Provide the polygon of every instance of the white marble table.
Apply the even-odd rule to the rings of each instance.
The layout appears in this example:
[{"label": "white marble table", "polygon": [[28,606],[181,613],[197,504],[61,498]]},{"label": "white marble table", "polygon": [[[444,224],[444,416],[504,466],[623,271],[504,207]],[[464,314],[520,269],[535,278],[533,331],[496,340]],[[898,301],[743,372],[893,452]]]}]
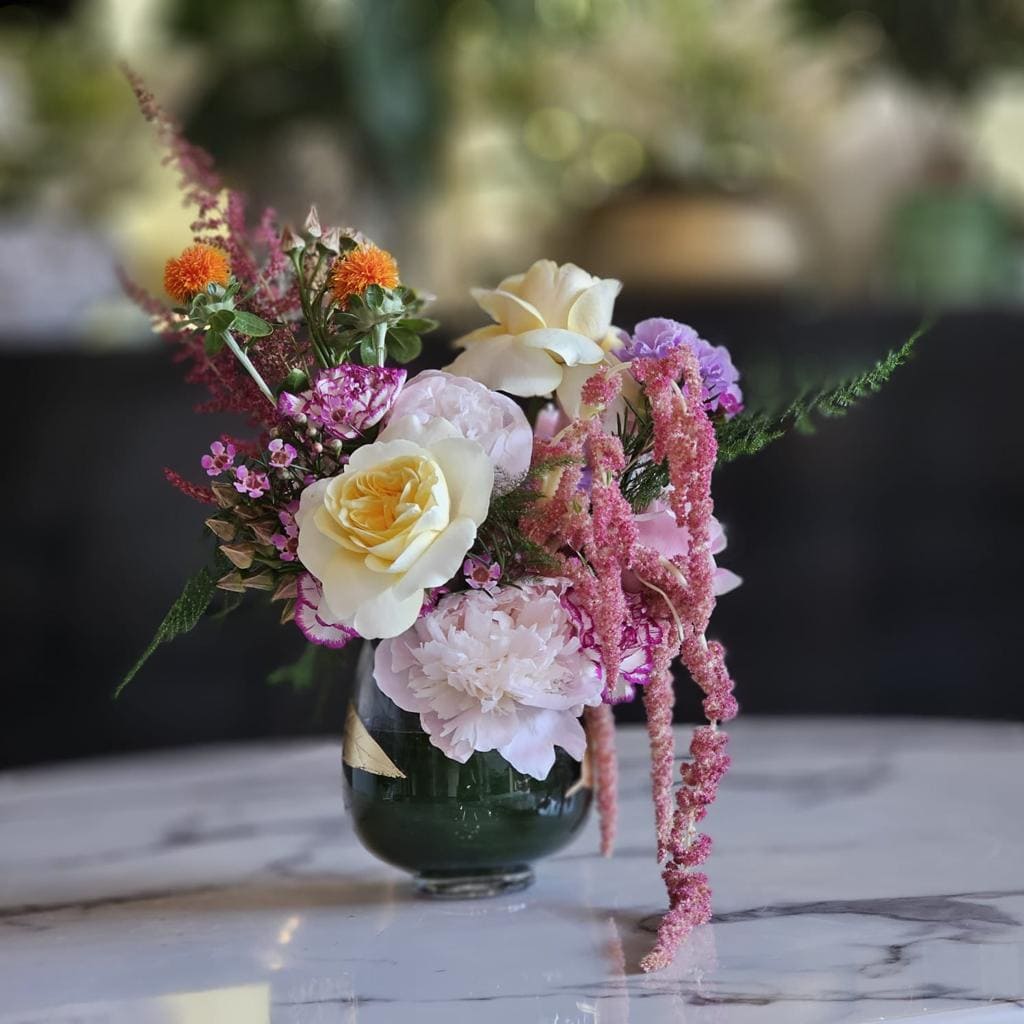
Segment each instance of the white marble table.
[{"label": "white marble table", "polygon": [[717,845],[709,867],[716,893],[716,921],[697,932],[669,971],[647,977],[636,971],[664,896],[655,866],[642,730],[623,730],[623,818],[618,855],[607,861],[596,856],[596,823],[563,854],[541,865],[533,889],[489,902],[435,902],[416,897],[401,874],[376,862],[357,845],[342,816],[338,747],[321,743],[247,745],[73,765],[0,775],[0,1022],[88,1024],[385,1024],[685,1022],[689,1024],[811,1024],[921,1018],[951,1024],[1024,1024],[1024,730],[1020,726],[938,722],[740,720],[733,729],[734,768],[708,821]]}]

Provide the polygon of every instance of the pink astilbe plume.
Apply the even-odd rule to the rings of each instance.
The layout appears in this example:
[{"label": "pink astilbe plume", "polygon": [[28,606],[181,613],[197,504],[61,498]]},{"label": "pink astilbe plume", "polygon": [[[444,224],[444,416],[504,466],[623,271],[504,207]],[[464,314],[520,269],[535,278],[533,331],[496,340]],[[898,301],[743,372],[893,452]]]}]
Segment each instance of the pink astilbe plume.
[{"label": "pink astilbe plume", "polygon": [[[192,227],[195,242],[213,246],[228,254],[232,274],[241,283],[247,309],[274,325],[274,332],[251,347],[250,358],[264,379],[274,385],[286,376],[300,347],[292,325],[300,307],[295,282],[285,273],[287,260],[281,248],[279,230],[272,210],[267,210],[256,228],[249,232],[245,219],[245,199],[241,193],[224,188],[209,153],[186,140],[178,123],[161,108],[136,71],[122,67],[143,115],[154,126],[165,153],[163,161],[177,169],[184,204],[195,212]],[[204,333],[187,328],[168,306],[121,276],[129,297],[153,318],[154,329],[176,348],[175,360],[190,363],[185,380],[203,386],[211,396],[197,407],[198,411],[236,413],[256,424],[270,424],[275,412],[229,350],[224,349],[211,357],[206,351]]]},{"label": "pink astilbe plume", "polygon": [[[246,225],[244,195],[224,188],[210,155],[184,138],[180,126],[159,105],[138,74],[125,66],[123,70],[145,118],[153,125],[164,151],[164,163],[177,169],[184,205],[192,209],[194,242],[214,247],[228,256],[231,272],[241,285],[245,308],[271,324],[273,333],[248,346],[248,355],[262,378],[273,386],[282,381],[306,350],[294,333],[301,305],[296,284],[284,252],[274,211],[268,208],[251,232]],[[152,318],[154,330],[174,347],[174,361],[187,363],[185,380],[204,387],[209,397],[196,406],[198,412],[233,413],[264,429],[274,425],[278,413],[227,347],[211,355],[207,350],[205,333],[186,324],[183,317],[121,273],[122,283],[129,297]],[[174,486],[197,501],[210,502],[210,490],[190,483],[174,471],[164,473]],[[256,445],[236,440],[237,449],[253,455]]]},{"label": "pink astilbe plume", "polygon": [[613,850],[617,827],[617,802],[618,768],[615,741],[615,725],[612,706],[605,702],[595,707],[588,707],[584,714],[596,783],[596,793],[601,829],[601,852],[603,856],[610,856]]},{"label": "pink astilbe plume", "polygon": [[179,124],[163,110],[145,84],[141,76],[125,63],[121,68],[134,94],[141,113],[155,128],[159,141],[166,151],[162,162],[175,166],[180,175],[179,186],[182,190],[185,203],[196,208],[200,217],[204,216],[217,205],[222,183],[215,170],[212,156],[204,150],[191,144],[183,135]]},{"label": "pink astilbe plume", "polygon": [[204,504],[215,505],[217,502],[210,487],[195,484],[187,480],[175,471],[169,468],[164,468],[164,475],[166,480],[179,491],[192,499]]}]

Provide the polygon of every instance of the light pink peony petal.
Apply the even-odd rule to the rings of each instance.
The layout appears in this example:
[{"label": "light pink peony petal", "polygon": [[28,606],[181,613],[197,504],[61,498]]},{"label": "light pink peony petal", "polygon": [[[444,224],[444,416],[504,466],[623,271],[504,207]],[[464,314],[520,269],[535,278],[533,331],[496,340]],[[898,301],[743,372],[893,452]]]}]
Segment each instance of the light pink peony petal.
[{"label": "light pink peony petal", "polygon": [[375,674],[382,691],[403,708],[417,713],[433,744],[455,760],[465,761],[472,752],[497,749],[519,770],[543,779],[551,768],[556,744],[575,757],[582,758],[585,742],[579,720],[584,706],[600,704],[602,683],[594,654],[581,646],[576,624],[561,601],[568,582],[559,580],[486,591],[470,590],[445,597],[401,636],[380,643],[375,660]]}]

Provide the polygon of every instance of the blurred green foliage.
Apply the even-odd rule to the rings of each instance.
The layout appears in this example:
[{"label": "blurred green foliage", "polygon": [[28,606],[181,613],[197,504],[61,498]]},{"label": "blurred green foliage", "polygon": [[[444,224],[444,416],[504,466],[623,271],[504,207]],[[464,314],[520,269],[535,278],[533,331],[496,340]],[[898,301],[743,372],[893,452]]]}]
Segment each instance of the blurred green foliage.
[{"label": "blurred green foliage", "polygon": [[282,125],[314,121],[330,127],[353,148],[376,177],[403,192],[417,189],[432,180],[437,127],[444,113],[438,61],[448,3],[429,0],[392,0],[355,4],[317,4],[283,0],[219,0],[217,18],[211,18],[208,0],[182,0],[169,6],[168,27],[178,40],[203,46],[209,53],[202,103],[197,104],[186,127],[190,138],[217,154],[222,164],[243,164],[253,158],[253,139],[273,139]]},{"label": "blurred green foliage", "polygon": [[958,93],[967,92],[985,76],[1000,67],[1019,68],[1024,64],[1024,5],[1018,0],[794,0],[794,6],[806,26],[815,29],[830,29],[850,25],[855,21],[868,28],[875,27],[881,32],[883,40],[881,55],[912,78],[929,85],[942,87]]}]

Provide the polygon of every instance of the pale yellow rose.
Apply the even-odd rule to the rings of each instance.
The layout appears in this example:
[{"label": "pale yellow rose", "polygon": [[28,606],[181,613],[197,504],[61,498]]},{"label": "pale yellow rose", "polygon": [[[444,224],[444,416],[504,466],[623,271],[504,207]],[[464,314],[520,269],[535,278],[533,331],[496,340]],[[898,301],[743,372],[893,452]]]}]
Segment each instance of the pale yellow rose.
[{"label": "pale yellow rose", "polygon": [[323,599],[335,623],[349,626],[366,638],[395,637],[417,620],[426,589],[444,584],[456,574],[475,539],[477,529],[487,515],[493,484],[493,464],[479,444],[464,438],[445,420],[436,420],[414,440],[398,439],[366,445],[355,452],[341,475],[312,484],[302,494],[296,519],[299,527],[298,552],[300,561],[323,585]]},{"label": "pale yellow rose", "polygon": [[[642,400],[640,387],[628,370],[628,364],[624,364],[616,354],[623,341],[614,327],[601,339],[602,357],[601,364],[621,375],[621,392],[603,416],[604,427],[610,431],[615,429],[617,421],[625,417],[629,406],[639,407]],[[582,389],[587,380],[600,368],[600,364],[568,367],[563,370],[563,379],[557,395],[559,406],[570,421],[593,414],[582,404]]]},{"label": "pale yellow rose", "polygon": [[496,323],[470,333],[455,343],[465,349],[446,370],[476,380],[491,388],[522,397],[552,394],[561,387],[566,367],[595,366],[605,357],[601,343],[610,330],[614,301],[622,286],[617,280],[595,278],[572,263],[560,266],[549,260],[539,260],[525,273],[504,279],[496,290],[474,289],[473,297]]}]

